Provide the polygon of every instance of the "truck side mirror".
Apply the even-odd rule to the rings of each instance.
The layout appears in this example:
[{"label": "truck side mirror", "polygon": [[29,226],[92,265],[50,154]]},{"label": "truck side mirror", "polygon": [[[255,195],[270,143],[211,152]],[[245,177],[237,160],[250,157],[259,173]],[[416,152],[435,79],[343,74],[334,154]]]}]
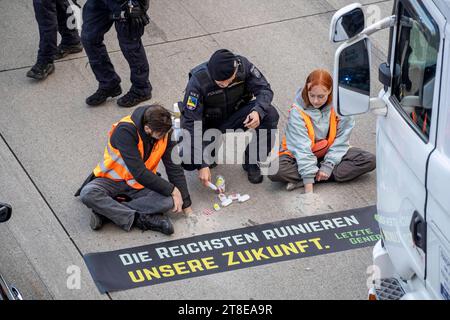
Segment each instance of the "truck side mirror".
[{"label": "truck side mirror", "polygon": [[347,116],[361,114],[368,112],[370,107],[370,96],[371,86],[370,82],[371,76],[371,43],[369,37],[366,36],[349,43],[344,44],[337,50],[335,60],[334,87],[333,100],[338,113],[343,116]]},{"label": "truck side mirror", "polygon": [[362,5],[358,3],[353,4],[349,5],[336,12],[332,19],[330,29],[330,41],[336,43],[346,41],[355,37],[365,29],[365,17]]},{"label": "truck side mirror", "polygon": [[379,80],[385,87],[391,87],[392,77],[390,66],[386,63],[382,63],[379,68]]},{"label": "truck side mirror", "polygon": [[0,203],[0,223],[2,223],[8,221],[10,218],[12,213],[12,209],[11,206],[3,203]]}]

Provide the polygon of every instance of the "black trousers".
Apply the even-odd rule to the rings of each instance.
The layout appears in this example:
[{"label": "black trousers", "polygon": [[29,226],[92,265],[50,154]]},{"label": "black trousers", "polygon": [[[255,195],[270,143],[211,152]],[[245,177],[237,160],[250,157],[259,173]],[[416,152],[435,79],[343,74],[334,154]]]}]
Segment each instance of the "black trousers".
[{"label": "black trousers", "polygon": [[68,46],[80,43],[80,38],[77,29],[69,29],[67,24],[70,18],[67,12],[70,5],[68,0],[33,0],[35,15],[39,27],[40,41],[37,62],[43,64],[52,63],[57,52],[57,33],[59,32],[62,38],[61,45]]},{"label": "black trousers", "polygon": [[[265,161],[272,150],[274,146],[276,135],[275,129],[276,130],[278,126],[279,114],[275,107],[271,106],[266,115],[262,120],[259,127],[254,131],[252,139],[247,147],[245,151],[245,156],[244,160],[245,164],[252,164],[256,165],[258,161]],[[243,123],[247,117],[252,111],[255,105],[254,101],[251,102],[234,113],[226,120],[215,128],[207,127],[209,128],[204,128],[204,132],[208,129],[217,129],[224,133],[228,130],[242,130],[247,131]],[[192,171],[199,169],[199,164],[183,164],[182,165],[185,170]],[[266,151],[264,154],[260,154],[260,146],[266,145]],[[250,148],[251,144],[256,144],[256,148]],[[211,158],[208,162],[213,162]]]},{"label": "black trousers", "polygon": [[121,79],[115,71],[114,67],[109,57],[104,41],[104,36],[114,24],[116,30],[120,48],[130,67],[131,75],[132,90],[140,95],[148,95],[152,89],[149,79],[149,65],[145,50],[141,38],[144,33],[144,27],[141,26],[135,29],[131,28],[127,21],[113,21],[111,15],[122,10],[120,1],[114,0],[88,0],[83,9],[83,26],[81,36],[84,48],[89,60],[92,69],[99,84],[99,88],[106,89],[112,88],[120,84]]}]

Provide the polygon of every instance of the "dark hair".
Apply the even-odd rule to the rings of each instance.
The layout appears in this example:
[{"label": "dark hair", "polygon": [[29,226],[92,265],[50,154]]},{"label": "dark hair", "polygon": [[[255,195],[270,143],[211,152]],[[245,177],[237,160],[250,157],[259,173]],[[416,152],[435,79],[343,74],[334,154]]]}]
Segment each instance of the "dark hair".
[{"label": "dark hair", "polygon": [[158,104],[153,104],[155,105],[150,105],[144,114],[143,125],[148,126],[151,130],[161,134],[165,134],[169,132],[172,127],[171,113],[166,109],[162,106]]}]

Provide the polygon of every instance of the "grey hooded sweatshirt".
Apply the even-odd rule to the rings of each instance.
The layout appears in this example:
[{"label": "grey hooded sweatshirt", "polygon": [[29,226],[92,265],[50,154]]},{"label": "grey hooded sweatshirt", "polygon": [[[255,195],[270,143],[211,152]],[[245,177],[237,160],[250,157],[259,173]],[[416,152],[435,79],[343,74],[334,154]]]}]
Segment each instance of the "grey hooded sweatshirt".
[{"label": "grey hooded sweatshirt", "polygon": [[[328,151],[323,161],[319,164],[317,159],[311,149],[311,141],[303,118],[296,108],[292,108],[290,113],[286,130],[286,136],[287,148],[294,156],[297,162],[299,174],[303,179],[304,184],[310,184],[315,182],[315,177],[319,169],[330,176],[335,166],[340,163],[350,147],[349,141],[352,130],[355,124],[354,117],[342,117],[337,115],[340,120],[338,125],[336,138],[333,144]],[[331,105],[326,105],[318,109],[306,105],[302,98],[302,88],[297,92],[294,104],[310,116],[314,128],[316,141],[327,139],[330,126],[330,121]]]}]

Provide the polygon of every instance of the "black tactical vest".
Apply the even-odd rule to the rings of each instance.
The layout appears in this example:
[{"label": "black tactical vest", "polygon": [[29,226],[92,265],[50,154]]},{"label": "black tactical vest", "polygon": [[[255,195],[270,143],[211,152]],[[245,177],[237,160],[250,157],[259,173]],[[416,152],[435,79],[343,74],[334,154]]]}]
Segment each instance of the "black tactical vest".
[{"label": "black tactical vest", "polygon": [[204,111],[203,114],[206,126],[211,128],[218,127],[222,122],[226,120],[241,107],[248,103],[253,97],[252,93],[246,92],[245,80],[246,78],[245,69],[240,60],[238,58],[238,70],[235,81],[228,87],[224,89],[217,86],[210,76],[207,67],[207,62],[193,69],[190,74],[190,77],[195,77],[200,85],[202,91]]}]

